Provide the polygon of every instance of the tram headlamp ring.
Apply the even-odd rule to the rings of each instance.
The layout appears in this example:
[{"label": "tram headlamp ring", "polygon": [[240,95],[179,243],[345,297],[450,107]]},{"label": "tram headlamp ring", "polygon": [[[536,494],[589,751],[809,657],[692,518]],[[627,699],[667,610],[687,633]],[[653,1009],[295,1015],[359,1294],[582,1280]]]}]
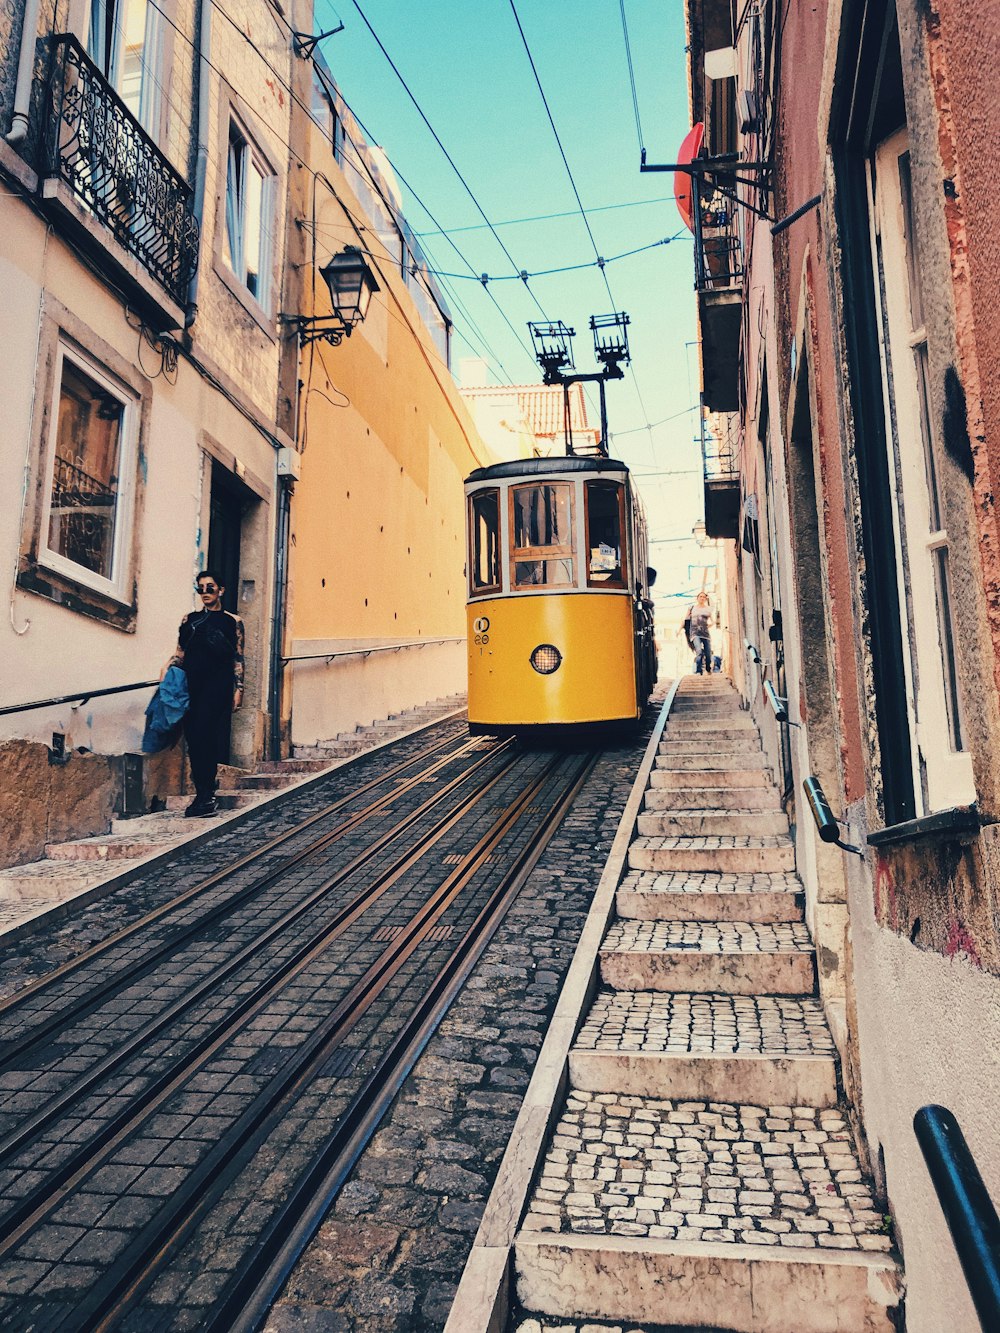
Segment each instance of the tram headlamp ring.
[{"label": "tram headlamp ring", "polygon": [[543,675],[550,675],[558,669],[562,661],[562,655],[554,645],[548,644],[540,644],[532,652],[529,659],[531,665],[535,671]]}]

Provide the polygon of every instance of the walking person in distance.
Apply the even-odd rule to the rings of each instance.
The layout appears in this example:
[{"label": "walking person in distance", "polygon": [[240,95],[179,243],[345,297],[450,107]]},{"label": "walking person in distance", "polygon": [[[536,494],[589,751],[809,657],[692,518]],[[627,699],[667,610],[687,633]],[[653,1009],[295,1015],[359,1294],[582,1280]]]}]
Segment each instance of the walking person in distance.
[{"label": "walking person in distance", "polygon": [[689,610],[685,623],[689,643],[695,655],[694,665],[696,674],[710,674],[713,669],[713,657],[710,632],[711,620],[711,610],[708,594],[703,591],[697,594],[696,601]]},{"label": "walking person in distance", "polygon": [[222,609],[222,598],[225,588],[215,570],[204,570],[197,576],[196,588],[202,607],[185,616],[180,625],[176,650],[170,664],[182,666],[186,674],[190,701],[183,725],[196,797],[185,812],[188,817],[209,816],[217,810],[215,794],[218,764],[227,758],[232,711],[242,705],[244,680],[244,626],[240,618]]}]

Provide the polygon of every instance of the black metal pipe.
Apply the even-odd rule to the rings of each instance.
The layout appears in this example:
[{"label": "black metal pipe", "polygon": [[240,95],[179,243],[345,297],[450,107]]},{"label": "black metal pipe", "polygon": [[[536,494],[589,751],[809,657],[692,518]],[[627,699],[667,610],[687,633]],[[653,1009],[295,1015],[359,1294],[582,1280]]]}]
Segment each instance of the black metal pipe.
[{"label": "black metal pipe", "polygon": [[919,1109],[914,1116],[914,1130],[952,1237],[983,1332],[991,1333],[1000,1328],[1000,1220],[956,1118],[948,1109],[938,1105],[928,1105]]},{"label": "black metal pipe", "polygon": [[93,698],[154,687],[160,682],[155,679],[121,686],[103,688],[41,700],[19,705],[0,707],[0,716],[51,707],[66,703],[86,702]]},{"label": "black metal pipe", "polygon": [[791,213],[773,224],[770,229],[772,236],[778,235],[811,210],[819,205],[822,200],[822,194],[817,194]]},{"label": "black metal pipe", "polygon": [[773,684],[769,681],[765,681],[763,685],[764,691],[778,723],[789,723],[789,718],[787,708],[787,701],[779,699]]},{"label": "black metal pipe", "polygon": [[840,833],[838,821],[833,814],[818,778],[814,775],[808,775],[803,782],[803,788],[821,840],[830,843],[840,843]]}]

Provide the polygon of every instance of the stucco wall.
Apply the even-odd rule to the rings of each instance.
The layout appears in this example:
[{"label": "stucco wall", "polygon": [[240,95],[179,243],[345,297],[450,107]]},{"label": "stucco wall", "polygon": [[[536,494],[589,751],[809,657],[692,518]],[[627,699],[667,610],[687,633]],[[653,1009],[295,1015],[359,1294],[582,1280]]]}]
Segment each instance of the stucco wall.
[{"label": "stucco wall", "polygon": [[[318,344],[303,349],[301,365],[300,434],[303,449],[302,470],[292,507],[291,593],[288,641],[295,652],[308,643],[381,643],[465,636],[465,554],[463,476],[491,459],[448,370],[423,327],[413,300],[371,231],[358,232],[364,215],[320,133],[312,132],[309,161],[330,182],[314,184],[304,171],[298,179],[303,216],[316,215],[316,249],[309,270],[349,243],[367,249],[379,286],[364,323],[337,347]],[[464,688],[464,647],[452,646],[373,655],[364,664],[297,667],[292,678],[292,738],[306,745],[383,714]],[[313,293],[308,282],[301,296],[306,310]]]},{"label": "stucco wall", "polygon": [[859,979],[857,1006],[866,1131],[876,1171],[883,1153],[885,1179],[906,1270],[907,1333],[977,1333],[979,1326],[951,1240],[912,1129],[913,1113],[925,1104],[943,1104],[955,1113],[994,1201],[1000,1199],[1000,1098],[996,1097],[1000,1070],[1000,992],[995,977],[983,973],[960,948],[949,957],[919,948],[876,921],[868,876],[861,865],[851,874],[850,899],[854,960]]}]

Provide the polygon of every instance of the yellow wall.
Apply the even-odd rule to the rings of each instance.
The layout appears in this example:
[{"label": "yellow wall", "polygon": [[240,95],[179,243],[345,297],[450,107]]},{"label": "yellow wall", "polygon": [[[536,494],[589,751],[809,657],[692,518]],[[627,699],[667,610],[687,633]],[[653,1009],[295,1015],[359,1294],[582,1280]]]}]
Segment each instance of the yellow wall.
[{"label": "yellow wall", "polygon": [[[365,250],[380,287],[363,324],[337,347],[319,342],[301,352],[299,420],[302,473],[293,497],[288,642],[293,653],[313,647],[465,635],[465,555],[463,479],[472,469],[495,461],[477,431],[448,370],[421,321],[414,302],[350,190],[319,130],[309,125],[311,160],[331,185],[316,183],[304,167],[292,172],[298,190],[297,215],[307,220],[301,310],[308,314],[313,294],[310,274],[349,243]],[[316,713],[317,703],[308,699],[309,686],[329,691],[329,675],[296,668],[292,703],[294,739],[301,743],[324,737],[323,719],[312,716],[304,733],[295,713]],[[451,671],[447,689],[427,685],[423,698],[465,687],[462,675]],[[369,658],[369,671],[392,672],[400,654]],[[328,314],[328,294],[321,280],[316,287],[316,314]],[[424,701],[420,697],[397,700],[400,708]],[[458,644],[454,662],[464,662],[464,652]],[[423,687],[411,682],[408,692],[420,694]]]}]

